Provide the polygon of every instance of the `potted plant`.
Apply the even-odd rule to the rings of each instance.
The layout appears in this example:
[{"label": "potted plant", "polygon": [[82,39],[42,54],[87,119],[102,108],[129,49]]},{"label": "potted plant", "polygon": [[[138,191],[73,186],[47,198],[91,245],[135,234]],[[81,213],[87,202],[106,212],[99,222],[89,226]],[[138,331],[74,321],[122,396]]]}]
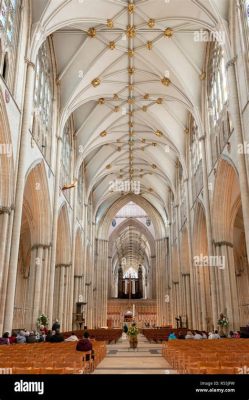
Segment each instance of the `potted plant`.
[{"label": "potted plant", "polygon": [[221,313],[220,316],[219,320],[218,318],[218,324],[221,338],[222,337],[227,336],[227,331],[229,324],[228,318]]},{"label": "potted plant", "polygon": [[48,317],[44,314],[41,314],[37,319],[37,327],[40,328],[42,326],[47,327],[49,325],[49,321]]},{"label": "potted plant", "polygon": [[139,332],[139,330],[136,325],[136,323],[132,323],[132,324],[129,328],[127,334],[129,336],[130,348],[134,348],[133,349],[137,348],[137,336]]}]

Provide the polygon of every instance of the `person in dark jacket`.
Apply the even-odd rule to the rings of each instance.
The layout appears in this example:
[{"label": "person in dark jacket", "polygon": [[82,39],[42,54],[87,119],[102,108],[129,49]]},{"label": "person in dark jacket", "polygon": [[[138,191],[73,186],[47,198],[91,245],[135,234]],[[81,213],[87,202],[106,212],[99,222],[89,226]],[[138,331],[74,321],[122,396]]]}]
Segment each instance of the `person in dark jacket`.
[{"label": "person in dark jacket", "polygon": [[5,332],[2,337],[1,339],[0,337],[0,345],[4,345],[5,344],[9,345],[10,344],[9,337],[9,332]]},{"label": "person in dark jacket", "polygon": [[50,342],[55,343],[62,342],[64,341],[64,337],[63,336],[60,332],[59,330],[56,330],[55,334],[51,336],[50,341]]},{"label": "person in dark jacket", "polygon": [[[87,352],[89,351],[93,352],[91,354],[92,359],[94,359],[94,350],[93,350],[91,341],[89,339],[89,334],[86,330],[86,332],[84,332],[83,337],[81,340],[79,340],[76,346],[76,350],[78,351]],[[89,361],[89,355],[87,355],[86,360]]]},{"label": "person in dark jacket", "polygon": [[55,331],[60,330],[60,325],[58,320],[56,319],[52,326],[52,330]]}]

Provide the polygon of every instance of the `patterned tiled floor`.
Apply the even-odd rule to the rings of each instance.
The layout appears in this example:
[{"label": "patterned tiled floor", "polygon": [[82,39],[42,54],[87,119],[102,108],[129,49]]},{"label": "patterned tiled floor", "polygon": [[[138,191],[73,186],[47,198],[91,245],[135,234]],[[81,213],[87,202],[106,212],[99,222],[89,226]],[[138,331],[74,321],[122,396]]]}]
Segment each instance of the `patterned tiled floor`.
[{"label": "patterned tiled floor", "polygon": [[138,348],[135,350],[129,348],[129,343],[127,339],[122,338],[115,344],[107,345],[107,355],[103,361],[99,365],[93,374],[175,374],[176,372],[161,355],[162,345],[149,343],[145,337],[139,334],[138,339]]}]

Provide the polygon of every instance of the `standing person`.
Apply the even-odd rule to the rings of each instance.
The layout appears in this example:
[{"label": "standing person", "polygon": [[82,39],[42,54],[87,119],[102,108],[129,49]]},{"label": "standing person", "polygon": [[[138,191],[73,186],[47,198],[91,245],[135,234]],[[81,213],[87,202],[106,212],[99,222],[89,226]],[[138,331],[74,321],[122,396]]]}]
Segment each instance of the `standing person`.
[{"label": "standing person", "polygon": [[127,332],[127,334],[129,337],[130,344],[130,348],[133,348],[135,351],[135,348],[137,348],[138,341],[137,337],[139,332],[139,329],[137,327],[135,321],[130,327]]},{"label": "standing person", "polygon": [[[76,350],[79,351],[86,352],[91,351],[91,357],[94,361],[94,352],[92,343],[89,338],[89,334],[88,331],[85,331],[81,340],[79,340],[76,346]],[[90,358],[87,354],[86,361],[89,361]]]},{"label": "standing person", "polygon": [[56,319],[52,326],[52,331],[56,331],[60,330],[60,324],[58,320],[59,319]]}]

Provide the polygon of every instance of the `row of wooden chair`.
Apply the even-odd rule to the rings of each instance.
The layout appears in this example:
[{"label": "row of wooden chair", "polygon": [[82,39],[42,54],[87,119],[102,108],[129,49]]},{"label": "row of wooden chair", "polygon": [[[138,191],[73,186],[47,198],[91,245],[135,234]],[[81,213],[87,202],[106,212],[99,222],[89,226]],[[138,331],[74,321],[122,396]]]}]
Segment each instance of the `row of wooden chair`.
[{"label": "row of wooden chair", "polygon": [[165,343],[162,350],[162,354],[175,370],[176,369],[179,373],[188,374],[241,374],[249,372],[249,340],[245,339],[221,339],[217,340],[204,340],[200,341],[192,340],[176,340]]},{"label": "row of wooden chair", "polygon": [[26,373],[31,374],[72,374],[91,373],[93,371],[106,355],[106,342],[93,341],[94,361],[89,352],[82,352],[76,351],[76,342],[50,343],[39,343],[31,345],[19,345],[1,346],[0,351],[0,370],[11,369],[13,374],[22,374]]}]

